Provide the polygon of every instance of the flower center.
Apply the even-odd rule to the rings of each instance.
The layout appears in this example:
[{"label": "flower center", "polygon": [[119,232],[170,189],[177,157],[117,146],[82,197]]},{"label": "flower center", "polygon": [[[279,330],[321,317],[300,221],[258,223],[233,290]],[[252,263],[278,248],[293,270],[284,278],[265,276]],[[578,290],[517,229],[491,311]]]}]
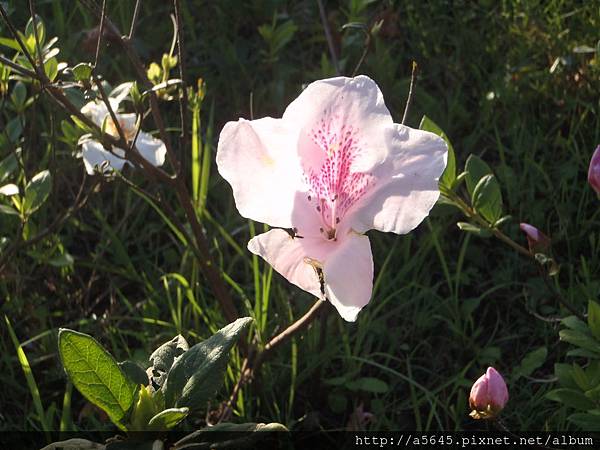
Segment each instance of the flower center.
[{"label": "flower center", "polygon": [[350,125],[343,124],[339,127],[333,126],[332,120],[324,117],[315,128],[310,132],[310,136],[319,149],[325,154],[325,158],[318,170],[309,169],[305,175],[305,179],[309,187],[308,200],[316,209],[320,216],[323,226],[320,230],[328,240],[336,240],[336,228],[347,212],[365,193],[374,181],[374,177],[368,173],[353,171],[353,163],[361,151],[359,144],[357,130]]},{"label": "flower center", "polygon": [[[134,139],[136,132],[135,127],[130,126],[130,124],[124,120],[119,118],[117,114],[117,119],[120,127],[123,132],[124,136],[129,143]],[[120,136],[117,128],[114,122],[109,115],[106,120],[106,127],[105,131],[110,135],[118,139]]]}]

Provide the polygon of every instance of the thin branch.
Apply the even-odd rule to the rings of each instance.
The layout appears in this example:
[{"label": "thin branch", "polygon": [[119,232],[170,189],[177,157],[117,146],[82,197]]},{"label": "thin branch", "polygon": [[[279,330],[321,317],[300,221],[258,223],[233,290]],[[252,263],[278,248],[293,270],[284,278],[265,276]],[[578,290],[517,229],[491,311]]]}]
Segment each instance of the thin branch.
[{"label": "thin branch", "polygon": [[22,51],[30,63],[35,72],[38,74],[38,78],[45,83],[49,81],[44,71],[39,68],[34,60],[32,56],[23,42],[19,34],[9,18],[1,3],[0,4],[0,14],[7,25],[13,37],[19,45]]},{"label": "thin branch", "polygon": [[[207,239],[194,209],[193,202],[184,179],[180,176],[175,176],[171,184],[175,187],[179,201],[182,206],[194,233],[196,244],[202,256],[199,261],[204,270],[205,275],[222,307],[226,319],[231,322],[239,317],[235,306],[218,268],[211,255]],[[119,37],[117,41],[128,57],[136,73],[138,80],[144,90],[149,90],[149,99],[152,115],[166,149],[168,158],[176,174],[180,174],[180,164],[173,150],[159,107],[156,93],[152,89],[152,84],[148,78],[145,68],[127,37]],[[104,23],[117,37],[122,35],[107,15]],[[98,15],[98,7],[88,0],[79,0],[95,14]]]},{"label": "thin branch", "polygon": [[103,34],[104,30],[104,22],[106,11],[106,0],[103,0],[101,13],[100,20],[98,37],[96,45],[95,57],[94,62],[94,70],[95,72],[98,62],[99,58],[102,39]]},{"label": "thin branch", "polygon": [[0,56],[0,63],[1,63],[9,67],[20,74],[29,77],[36,79],[38,75],[34,72],[24,67],[1,55]]},{"label": "thin branch", "polygon": [[140,0],[136,0],[134,11],[130,27],[130,30],[128,36],[128,38],[130,41],[133,37],[139,13],[139,7],[141,2]]},{"label": "thin branch", "polygon": [[417,63],[413,60],[412,65],[411,80],[410,82],[409,91],[401,123],[404,125],[406,121],[409,109],[412,102],[413,94],[413,90],[416,78],[417,67]]},{"label": "thin branch", "polygon": [[[179,69],[179,77],[182,83],[179,97],[180,117],[182,131],[181,132],[181,146],[184,150],[187,149],[190,141],[189,128],[187,96],[187,87],[185,75],[184,45],[184,41],[181,17],[181,9],[179,0],[173,0],[175,11],[176,26],[177,46],[178,63]],[[183,157],[181,161],[185,161]]]},{"label": "thin branch", "polygon": [[330,53],[335,70],[337,75],[341,75],[335,48],[327,18],[324,6],[323,5],[322,0],[317,0],[321,20],[324,30]]}]

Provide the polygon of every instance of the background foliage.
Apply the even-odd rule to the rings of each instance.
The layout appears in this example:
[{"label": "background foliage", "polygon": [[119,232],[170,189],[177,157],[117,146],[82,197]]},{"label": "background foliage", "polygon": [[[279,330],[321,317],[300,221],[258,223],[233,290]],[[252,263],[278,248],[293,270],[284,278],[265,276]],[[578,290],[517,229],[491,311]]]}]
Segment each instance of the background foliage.
[{"label": "background foliage", "polygon": [[[452,430],[475,426],[468,416],[468,389],[488,365],[493,365],[507,378],[511,399],[504,413],[505,425],[514,430],[574,428],[565,418],[574,410],[545,397],[555,387],[554,364],[566,362],[569,346],[558,339],[559,323],[547,317],[567,317],[532,263],[495,239],[482,239],[458,229],[456,211],[442,205],[410,236],[371,234],[376,272],[375,297],[353,325],[332,314],[325,315],[263,365],[261,379],[241,392],[235,410],[241,421],[281,422],[291,428],[344,428],[359,404],[376,415],[370,429]],[[517,223],[528,222],[551,235],[560,272],[555,280],[565,298],[582,312],[600,293],[600,218],[598,201],[586,182],[587,165],[600,136],[598,81],[600,72],[600,11],[597,4],[562,1],[436,1],[418,2],[343,0],[324,2],[343,74],[350,75],[363,53],[365,36],[361,29],[342,25],[362,22],[369,29],[383,20],[360,70],[378,82],[394,118],[400,122],[407,97],[412,59],[419,63],[419,77],[407,124],[417,127],[423,113],[435,121],[451,139],[461,168],[472,152],[492,166],[501,185],[505,211],[514,217],[503,230],[525,246]],[[227,324],[189,251],[172,235],[158,213],[119,179],[102,183],[67,221],[39,242],[15,254],[0,275],[2,311],[13,325],[0,327],[0,429],[110,428],[110,424],[68,385],[58,359],[56,335],[60,326],[94,335],[118,359],[146,361],[152,350],[179,332],[194,344]],[[245,250],[245,243],[261,224],[250,224],[236,211],[229,186],[215,173],[214,154],[218,133],[225,122],[240,117],[279,116],[305,83],[334,74],[316,1],[226,0],[217,2],[183,1],[186,81],[193,86],[202,77],[206,87],[197,136],[204,152],[194,163],[189,148],[178,148],[187,171],[201,173],[199,212],[210,239],[211,251],[224,272],[241,313],[254,317],[259,346],[312,304],[310,296],[293,287]],[[0,253],[21,234],[43,230],[74,201],[83,175],[82,161],[72,158],[77,143],[62,120],[69,119],[43,97],[28,106],[25,101],[38,93],[28,85],[23,98],[14,82],[0,83],[0,129],[4,130],[0,158],[5,158],[20,145],[22,165],[10,181],[18,184],[47,168],[53,173],[49,197],[25,230],[20,230],[18,218],[0,213]],[[37,1],[37,12],[46,24],[46,36],[58,36],[58,61],[93,61],[96,21],[78,1]],[[134,43],[147,66],[168,52],[172,36],[171,2],[145,1],[141,10]],[[98,69],[113,86],[134,77],[126,59],[110,45],[102,53]],[[135,2],[108,1],[108,13],[121,30],[128,30]],[[176,101],[160,104],[174,137],[179,131],[179,113]],[[234,355],[220,399],[226,399],[240,373],[240,359]],[[12,20],[23,30],[29,15],[17,0],[8,2]],[[131,171],[126,175],[153,193],[158,189]],[[22,384],[22,370],[28,360],[30,384]]]}]

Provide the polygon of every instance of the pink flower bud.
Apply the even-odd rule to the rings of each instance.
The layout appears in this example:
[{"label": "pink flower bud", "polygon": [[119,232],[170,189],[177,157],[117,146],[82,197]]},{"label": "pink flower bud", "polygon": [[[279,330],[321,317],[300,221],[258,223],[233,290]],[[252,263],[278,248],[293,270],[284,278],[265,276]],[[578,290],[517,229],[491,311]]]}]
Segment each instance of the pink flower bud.
[{"label": "pink flower bud", "polygon": [[505,382],[501,375],[493,368],[489,367],[484,375],[481,376],[473,385],[470,393],[469,402],[472,412],[469,414],[475,419],[487,419],[494,418],[504,407],[509,397],[507,387]]},{"label": "pink flower bud", "polygon": [[590,161],[588,173],[588,182],[600,197],[600,144],[596,149]]},{"label": "pink flower bud", "polygon": [[520,228],[526,235],[529,247],[530,252],[535,255],[537,253],[541,253],[548,254],[550,249],[551,243],[550,238],[540,231],[535,227],[529,224],[525,223],[520,223]]}]

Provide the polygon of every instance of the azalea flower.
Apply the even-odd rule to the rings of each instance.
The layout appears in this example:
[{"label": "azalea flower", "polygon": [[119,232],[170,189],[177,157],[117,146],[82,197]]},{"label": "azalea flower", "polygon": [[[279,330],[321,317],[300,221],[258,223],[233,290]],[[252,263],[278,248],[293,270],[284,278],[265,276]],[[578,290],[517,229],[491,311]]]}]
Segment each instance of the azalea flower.
[{"label": "azalea flower", "polygon": [[[83,135],[79,142],[82,147],[82,154],[85,167],[88,174],[92,175],[97,166],[103,172],[108,165],[114,170],[121,170],[125,164],[132,164],[126,159],[125,150],[113,146],[112,152],[105,149],[101,143],[92,139],[89,135]],[[166,148],[162,141],[153,137],[148,133],[140,131],[135,142],[135,147],[143,158],[155,166],[161,166],[165,162]],[[114,137],[119,138],[117,126],[112,119],[105,103],[97,100],[85,104],[80,111],[106,132]],[[120,102],[125,98],[124,94],[109,98],[109,103],[128,142],[133,141],[137,131],[135,114],[121,114],[117,112]]]},{"label": "azalea flower", "polygon": [[405,234],[415,228],[428,214],[439,197],[438,180],[446,165],[447,147],[443,140],[434,134],[394,123],[376,83],[365,75],[353,78],[339,77],[312,82],[286,109],[281,119],[267,117],[250,121],[244,119],[227,123],[220,134],[217,153],[218,172],[232,185],[236,206],[242,216],[278,227],[255,237],[248,243],[248,249],[263,258],[292,283],[324,300],[328,299],[346,321],[355,321],[360,310],[370,301],[373,285],[373,261],[369,238],[363,234],[370,229]]}]

